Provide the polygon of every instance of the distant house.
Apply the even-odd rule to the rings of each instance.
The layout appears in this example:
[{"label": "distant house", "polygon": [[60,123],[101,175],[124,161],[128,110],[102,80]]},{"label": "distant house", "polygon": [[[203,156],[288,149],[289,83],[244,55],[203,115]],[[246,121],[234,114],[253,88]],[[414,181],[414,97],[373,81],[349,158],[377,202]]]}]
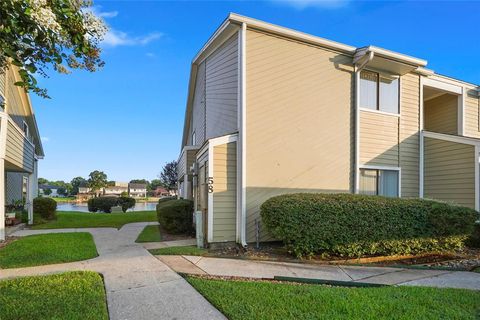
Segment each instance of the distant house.
[{"label": "distant house", "polygon": [[131,197],[140,198],[145,198],[147,195],[147,186],[146,184],[136,183],[130,183],[128,186],[128,190],[129,194]]},{"label": "distant house", "polygon": [[[44,184],[40,184],[38,188],[39,188],[39,195],[43,196],[52,197],[57,197],[62,196],[64,195],[60,195],[58,192],[59,187],[57,186],[50,185]],[[46,190],[49,190],[47,189],[51,190],[51,192],[50,194],[46,194]]]},{"label": "distant house", "polygon": [[81,183],[78,189],[78,192],[76,196],[78,202],[79,201],[83,201],[87,200],[92,197],[93,197],[93,193],[91,192],[91,188],[89,188],[87,183],[85,182],[86,183]]},{"label": "distant house", "polygon": [[153,195],[156,197],[166,197],[170,196],[170,192],[166,189],[162,187],[158,186],[153,192]]},{"label": "distant house", "polygon": [[115,182],[115,185],[111,186],[108,186],[103,189],[103,195],[106,196],[121,196],[123,192],[124,193],[128,193],[128,183],[122,182]]}]

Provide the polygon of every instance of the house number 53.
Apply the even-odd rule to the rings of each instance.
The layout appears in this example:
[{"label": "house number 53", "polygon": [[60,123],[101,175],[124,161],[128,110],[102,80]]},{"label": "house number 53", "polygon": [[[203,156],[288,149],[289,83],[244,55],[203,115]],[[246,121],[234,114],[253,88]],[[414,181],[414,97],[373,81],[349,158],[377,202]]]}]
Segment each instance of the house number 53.
[{"label": "house number 53", "polygon": [[213,186],[214,182],[213,177],[208,177],[208,182],[207,180],[208,187],[208,191],[209,193],[213,193]]}]

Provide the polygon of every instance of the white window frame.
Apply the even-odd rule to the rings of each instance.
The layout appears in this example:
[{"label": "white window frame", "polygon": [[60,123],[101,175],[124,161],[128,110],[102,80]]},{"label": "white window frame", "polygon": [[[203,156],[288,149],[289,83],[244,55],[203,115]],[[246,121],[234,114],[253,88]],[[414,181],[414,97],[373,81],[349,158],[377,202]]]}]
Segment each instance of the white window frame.
[{"label": "white window frame", "polygon": [[[362,111],[370,112],[384,115],[400,117],[401,111],[401,100],[402,80],[400,76],[398,76],[398,104],[398,108],[396,113],[389,112],[380,110],[380,78],[382,75],[382,73],[378,71],[365,68],[359,71],[358,83],[359,91],[358,90],[359,109]],[[361,106],[360,102],[360,98],[362,93],[360,89],[361,73],[363,71],[374,73],[378,74],[377,87],[377,109],[366,108]],[[397,77],[395,75],[392,77]]]},{"label": "white window frame", "polygon": [[[368,165],[359,165],[358,175],[360,175],[360,171],[363,169],[370,170],[374,170],[393,171],[397,171],[398,173],[398,198],[401,198],[402,194],[401,189],[401,167],[384,166]],[[361,194],[360,190],[358,188],[358,193]]]},{"label": "white window frame", "polygon": [[196,133],[197,132],[193,131],[192,135],[191,139],[192,137],[192,145],[196,145]]},{"label": "white window frame", "polygon": [[[28,124],[23,119],[22,127],[22,131],[27,139],[29,139],[30,135],[29,128]],[[26,127],[26,131],[25,129]]]}]

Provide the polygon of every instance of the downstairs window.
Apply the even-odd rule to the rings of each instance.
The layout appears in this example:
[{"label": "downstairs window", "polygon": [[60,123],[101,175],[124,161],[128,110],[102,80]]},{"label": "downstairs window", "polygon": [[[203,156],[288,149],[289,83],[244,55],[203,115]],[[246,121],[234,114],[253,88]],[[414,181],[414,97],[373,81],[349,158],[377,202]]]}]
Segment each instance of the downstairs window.
[{"label": "downstairs window", "polygon": [[391,197],[399,197],[399,171],[395,170],[366,169],[360,169],[359,193],[367,195],[377,195]]}]

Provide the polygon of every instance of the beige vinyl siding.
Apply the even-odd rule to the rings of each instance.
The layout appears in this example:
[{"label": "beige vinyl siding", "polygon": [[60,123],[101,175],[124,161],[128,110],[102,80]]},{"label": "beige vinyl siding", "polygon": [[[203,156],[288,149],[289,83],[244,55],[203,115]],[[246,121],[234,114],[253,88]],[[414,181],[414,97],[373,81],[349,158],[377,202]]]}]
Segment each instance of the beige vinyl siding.
[{"label": "beige vinyl siding", "polygon": [[[273,196],[286,193],[301,192],[351,192],[352,188],[354,146],[352,132],[354,115],[353,110],[353,68],[350,64],[353,59],[348,56],[248,29],[246,43],[246,106],[246,198],[247,220],[247,242],[255,242],[255,220],[259,218],[259,207],[264,201]],[[260,234],[262,242],[271,239],[261,225]]]},{"label": "beige vinyl siding", "polygon": [[424,129],[428,131],[449,134],[458,134],[458,96],[447,94],[446,94],[424,102]]},{"label": "beige vinyl siding", "polygon": [[4,97],[5,97],[5,91],[6,77],[6,73],[2,71],[0,71],[0,95]]},{"label": "beige vinyl siding", "polygon": [[401,89],[400,104],[400,143],[399,147],[400,151],[401,183],[401,189],[402,197],[419,197],[419,140],[420,118],[420,76],[412,74],[407,74],[401,77],[400,83]]},{"label": "beige vinyl siding", "polygon": [[429,138],[425,138],[424,179],[424,197],[434,199],[453,202],[473,208],[475,207],[475,146]]},{"label": "beige vinyl siding", "polygon": [[28,142],[10,120],[8,124],[6,147],[6,151],[5,160],[15,167],[20,170],[24,170],[28,172],[32,172],[34,163],[34,147]]},{"label": "beige vinyl siding", "polygon": [[366,111],[360,111],[360,163],[366,165],[390,166],[397,167],[399,166],[399,117],[387,115]]},{"label": "beige vinyl siding", "polygon": [[236,141],[222,145],[214,146],[213,157],[213,191],[213,242],[236,241],[236,216],[237,180]]},{"label": "beige vinyl siding", "polygon": [[[193,101],[193,109],[191,114],[191,118],[189,134],[187,141],[187,145],[192,145],[201,146],[205,141],[205,134],[206,136],[205,127],[206,127],[205,122],[206,117],[205,113],[206,107],[205,89],[206,81],[206,67],[205,62],[199,65],[197,73],[197,78],[195,84],[195,89]],[[192,140],[192,133],[195,132],[195,145]]]},{"label": "beige vinyl siding", "polygon": [[480,138],[480,121],[479,117],[480,109],[480,99],[477,94],[476,90],[467,90],[467,94],[465,98],[465,135],[471,137]]},{"label": "beige vinyl siding", "polygon": [[238,34],[236,33],[223,44],[210,56],[206,59],[206,99],[207,103],[206,118],[206,139],[217,137],[238,131],[238,123],[237,125],[238,112]]}]

